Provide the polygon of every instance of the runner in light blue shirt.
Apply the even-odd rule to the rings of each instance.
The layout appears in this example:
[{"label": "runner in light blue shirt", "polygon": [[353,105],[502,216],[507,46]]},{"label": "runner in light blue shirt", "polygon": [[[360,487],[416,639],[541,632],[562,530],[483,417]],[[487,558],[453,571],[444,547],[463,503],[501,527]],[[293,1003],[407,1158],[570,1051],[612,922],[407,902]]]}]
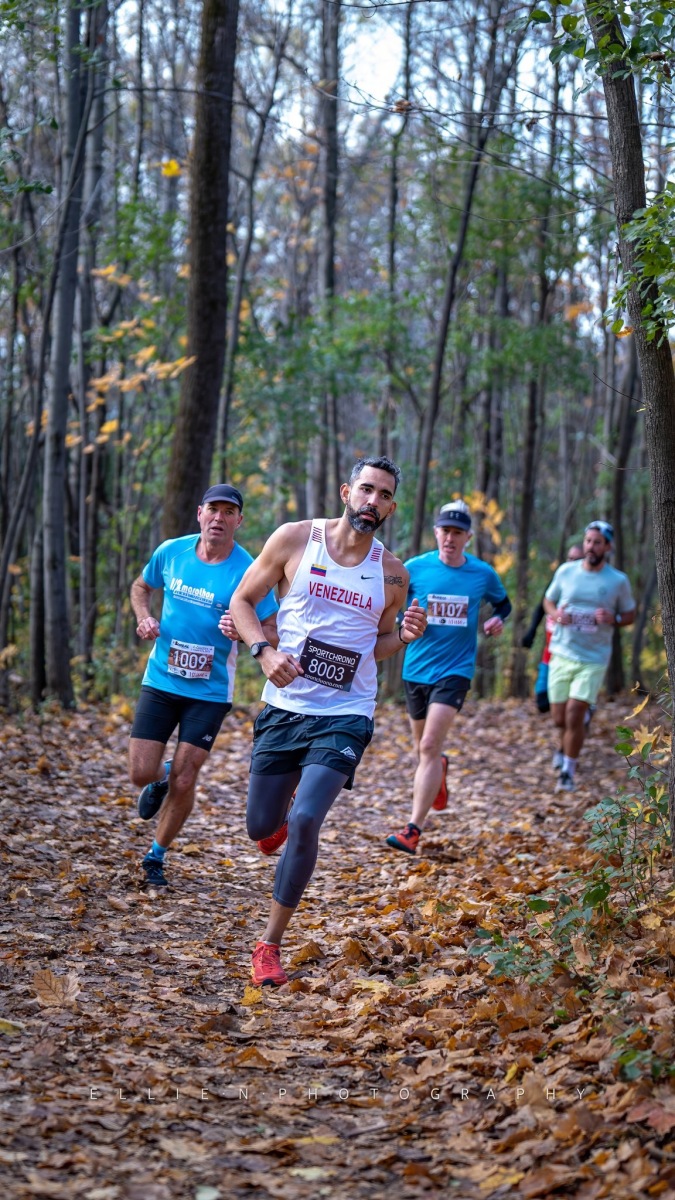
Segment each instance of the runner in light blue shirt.
[{"label": "runner in light blue shirt", "polygon": [[[142,863],[148,885],[165,888],[164,854],[192,811],[198,774],[209,753],[224,717],[232,705],[238,635],[229,613],[230,598],[253,559],[233,538],[242,521],[243,499],[239,490],[226,483],[208,488],[197,511],[200,533],[166,541],[159,546],[131,589],[131,604],[137,619],[137,636],[154,642],[144,676],[129,743],[129,770],[132,783],[143,788],[138,799],[138,814],[147,821],[161,809],[154,843]],[[276,601],[272,592],[261,601],[257,611],[269,642],[276,644]],[[162,587],[164,595],[159,622],[150,612],[152,594]],[[172,761],[164,763],[166,744],[178,725],[178,745]]]},{"label": "runner in light blue shirt", "polygon": [[597,520],[586,526],[583,545],[584,557],[580,562],[562,565],[556,572],[544,598],[544,609],[555,624],[550,644],[551,660],[549,669],[548,690],[554,722],[560,732],[560,745],[553,758],[553,765],[558,775],[556,791],[574,791],[577,764],[585,733],[585,718],[590,706],[594,705],[611,655],[614,627],[631,625],[635,617],[635,604],[627,576],[607,563],[615,532],[608,522]]},{"label": "runner in light blue shirt", "polygon": [[495,613],[482,625],[486,636],[500,636],[511,605],[501,580],[490,565],[465,552],[471,536],[471,513],[464,501],[455,501],[441,508],[434,526],[438,550],[414,558],[404,563],[410,574],[409,597],[415,596],[427,611],[427,629],[422,638],[406,647],[403,671],[406,704],[418,758],[414,780],[411,818],[406,827],[386,838],[388,846],[414,855],[430,809],[444,810],[448,799],[446,777],[448,761],[442,750],[448,731],[468,692],[475,666],[480,605],[485,600],[492,604]]}]

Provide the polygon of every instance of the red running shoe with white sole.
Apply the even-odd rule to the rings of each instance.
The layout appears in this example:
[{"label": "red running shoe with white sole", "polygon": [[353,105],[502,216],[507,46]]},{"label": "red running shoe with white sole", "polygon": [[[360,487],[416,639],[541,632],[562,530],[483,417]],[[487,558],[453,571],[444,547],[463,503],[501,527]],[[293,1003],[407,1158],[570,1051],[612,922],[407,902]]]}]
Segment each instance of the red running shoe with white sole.
[{"label": "red running shoe with white sole", "polygon": [[287,983],[288,979],[280,963],[280,946],[260,941],[256,946],[252,955],[252,981],[259,986],[281,986]]}]

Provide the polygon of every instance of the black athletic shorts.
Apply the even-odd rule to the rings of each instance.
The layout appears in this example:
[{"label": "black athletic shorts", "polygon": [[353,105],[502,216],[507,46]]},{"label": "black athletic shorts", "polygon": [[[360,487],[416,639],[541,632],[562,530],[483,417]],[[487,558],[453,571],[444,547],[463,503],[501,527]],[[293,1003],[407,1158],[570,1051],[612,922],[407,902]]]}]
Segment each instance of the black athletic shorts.
[{"label": "black athletic shorts", "polygon": [[430,704],[434,702],[455,708],[459,712],[462,707],[472,680],[459,675],[450,675],[431,684],[404,680],[405,695],[407,711],[412,720],[421,720],[425,718]]},{"label": "black athletic shorts", "polygon": [[166,744],[177,725],[179,729],[179,742],[185,742],[210,752],[225,715],[231,710],[232,704],[189,698],[142,685],[130,737]]},{"label": "black athletic shorts", "polygon": [[257,717],[254,726],[254,740],[250,769],[251,773],[265,775],[279,775],[286,774],[312,764],[323,765],[350,776],[344,787],[351,790],[355,770],[373,736],[374,722],[369,718],[357,715],[326,715],[318,716],[295,713],[268,704]]}]

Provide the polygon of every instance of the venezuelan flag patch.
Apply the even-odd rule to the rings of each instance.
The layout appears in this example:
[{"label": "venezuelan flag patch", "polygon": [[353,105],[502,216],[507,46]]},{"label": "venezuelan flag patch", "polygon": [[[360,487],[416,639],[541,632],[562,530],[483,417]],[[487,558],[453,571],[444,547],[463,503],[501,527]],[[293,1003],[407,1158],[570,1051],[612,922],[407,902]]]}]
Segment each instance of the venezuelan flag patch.
[{"label": "venezuelan flag patch", "polygon": [[322,577],[322,578],[326,576],[327,572],[327,568],[319,564],[314,563],[310,569],[310,574]]}]

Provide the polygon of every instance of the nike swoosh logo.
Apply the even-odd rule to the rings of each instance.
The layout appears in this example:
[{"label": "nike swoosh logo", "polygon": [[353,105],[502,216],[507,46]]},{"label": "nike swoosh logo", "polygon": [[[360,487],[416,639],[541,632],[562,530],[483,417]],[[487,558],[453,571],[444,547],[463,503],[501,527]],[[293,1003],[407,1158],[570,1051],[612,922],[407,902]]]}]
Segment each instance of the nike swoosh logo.
[{"label": "nike swoosh logo", "polygon": [[374,577],[363,575],[362,573],[361,578],[363,580],[371,579]]}]

